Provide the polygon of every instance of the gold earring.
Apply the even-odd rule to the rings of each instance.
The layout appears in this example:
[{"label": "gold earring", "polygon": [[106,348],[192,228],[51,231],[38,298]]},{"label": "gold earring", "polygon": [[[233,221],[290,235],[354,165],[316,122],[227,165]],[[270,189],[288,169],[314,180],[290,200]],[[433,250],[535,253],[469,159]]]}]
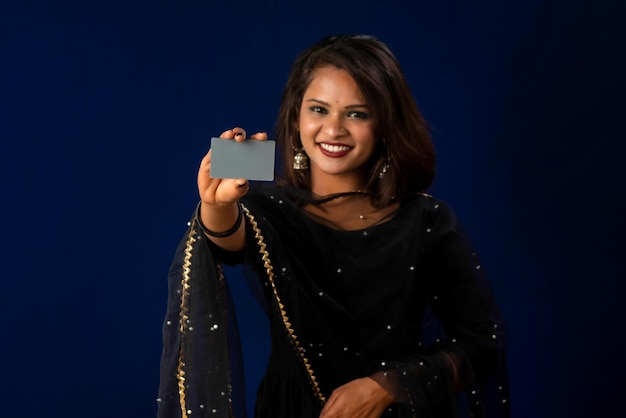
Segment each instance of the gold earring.
[{"label": "gold earring", "polygon": [[293,157],[293,170],[307,170],[309,167],[308,161],[309,161],[308,157],[305,152],[303,148],[296,148],[293,143],[293,138],[290,138],[292,148],[295,153]]},{"label": "gold earring", "polygon": [[293,169],[296,170],[307,170],[308,168],[308,157],[302,148],[298,151],[297,151],[293,158]]},{"label": "gold earring", "polygon": [[[381,179],[385,177],[390,168],[390,164],[391,158],[389,155],[388,150],[386,150],[386,156],[384,162],[380,167],[378,173],[378,178]],[[383,136],[382,141],[384,146],[386,144],[386,140]]]}]

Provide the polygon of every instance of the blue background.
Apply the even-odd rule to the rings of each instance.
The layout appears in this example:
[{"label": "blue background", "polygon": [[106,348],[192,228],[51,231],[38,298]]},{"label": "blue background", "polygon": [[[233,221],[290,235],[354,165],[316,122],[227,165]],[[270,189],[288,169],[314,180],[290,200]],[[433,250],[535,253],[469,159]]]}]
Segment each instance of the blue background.
[{"label": "blue background", "polygon": [[[2,244],[0,271],[0,371],[0,417],[149,417],[155,415],[161,345],[160,329],[165,307],[167,268],[197,200],[194,175],[211,137],[237,124],[252,131],[271,131],[290,63],[303,48],[329,33],[368,33],[383,39],[397,55],[426,118],[431,122],[438,155],[438,174],[431,192],[452,205],[466,226],[486,268],[508,326],[513,417],[578,417],[619,415],[624,405],[625,382],[624,247],[624,167],[626,119],[626,3],[621,0],[411,1],[407,0],[312,2],[282,0],[234,1],[219,6],[199,1],[69,2],[4,1],[0,7],[0,233]],[[229,277],[239,298],[249,368],[258,378],[267,351],[264,325],[236,271]]]}]

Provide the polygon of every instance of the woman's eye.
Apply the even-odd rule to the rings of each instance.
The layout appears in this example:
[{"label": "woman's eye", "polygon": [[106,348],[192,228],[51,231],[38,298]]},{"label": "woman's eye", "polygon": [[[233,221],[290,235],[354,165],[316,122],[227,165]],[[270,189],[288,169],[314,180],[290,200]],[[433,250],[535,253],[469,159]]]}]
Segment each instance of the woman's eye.
[{"label": "woman's eye", "polygon": [[347,117],[349,118],[362,119],[366,119],[368,118],[368,114],[364,112],[360,111],[352,111],[347,113]]},{"label": "woman's eye", "polygon": [[327,113],[326,109],[320,106],[312,106],[309,108],[311,112],[318,113],[324,114]]}]

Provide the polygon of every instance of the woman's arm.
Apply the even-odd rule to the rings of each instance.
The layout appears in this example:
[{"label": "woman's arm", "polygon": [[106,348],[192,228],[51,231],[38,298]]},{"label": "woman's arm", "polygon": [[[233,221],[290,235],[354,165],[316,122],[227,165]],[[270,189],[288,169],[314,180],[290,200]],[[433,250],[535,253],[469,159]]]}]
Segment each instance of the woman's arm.
[{"label": "woman's arm", "polygon": [[[480,407],[482,403],[479,387],[493,375],[504,355],[504,339],[502,322],[480,263],[471,244],[453,212],[441,202],[433,201],[433,209],[424,228],[428,229],[431,242],[427,259],[429,264],[425,274],[426,282],[423,292],[428,298],[431,312],[425,321],[421,318],[414,319],[421,322],[423,329],[422,348],[419,352],[397,361],[387,361],[385,366],[371,376],[399,402],[408,407],[440,412],[444,416],[455,408],[456,393],[466,390],[473,406]],[[501,403],[506,401],[506,381],[497,388],[502,396]]]},{"label": "woman's arm", "polygon": [[347,383],[334,390],[325,405],[320,414],[320,418],[379,418],[387,406],[394,402],[394,398],[374,380],[370,378],[360,378]]},{"label": "woman's arm", "polygon": [[[197,180],[199,193],[201,201],[198,211],[198,219],[205,234],[214,244],[228,251],[237,251],[245,248],[246,240],[244,222],[237,201],[249,191],[249,185],[247,179],[222,179],[210,177],[211,157],[210,149],[201,162]],[[221,133],[220,138],[231,139],[240,142],[246,139],[246,131],[238,127]],[[249,139],[262,140],[267,140],[267,133],[257,133]]]}]

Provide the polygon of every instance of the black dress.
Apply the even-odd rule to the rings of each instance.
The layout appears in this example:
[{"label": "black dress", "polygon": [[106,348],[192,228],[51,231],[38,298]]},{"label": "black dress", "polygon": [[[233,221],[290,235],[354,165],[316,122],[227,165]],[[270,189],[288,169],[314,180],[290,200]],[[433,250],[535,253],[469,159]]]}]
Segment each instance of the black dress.
[{"label": "black dress", "polygon": [[[249,240],[246,250],[239,254],[225,253],[198,234],[192,221],[190,232],[196,241],[189,250],[189,237],[183,242],[170,275],[170,302],[165,327],[159,417],[178,417],[190,411],[196,416],[243,416],[244,410],[237,386],[241,385],[236,329],[225,281],[220,279],[219,262],[245,262],[257,273],[252,285],[270,319],[272,348],[265,376],[258,390],[255,417],[318,417],[324,402],[336,388],[358,377],[371,376],[398,400],[385,412],[384,417],[453,417],[471,411],[475,417],[508,417],[508,400],[504,358],[503,327],[477,258],[450,208],[428,195],[417,195],[405,201],[390,220],[362,230],[344,232],[312,218],[300,209],[288,192],[272,187],[250,192],[242,202],[246,218]],[[459,402],[459,388],[466,392],[466,401]]]}]

